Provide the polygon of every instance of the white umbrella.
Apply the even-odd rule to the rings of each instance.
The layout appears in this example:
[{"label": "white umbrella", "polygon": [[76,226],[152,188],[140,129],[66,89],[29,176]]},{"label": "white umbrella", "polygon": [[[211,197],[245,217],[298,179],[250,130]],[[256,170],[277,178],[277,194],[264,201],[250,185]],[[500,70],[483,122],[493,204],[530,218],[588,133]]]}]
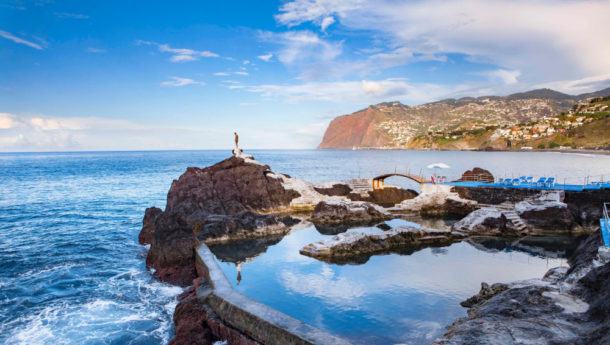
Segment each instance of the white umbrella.
[{"label": "white umbrella", "polygon": [[450,166],[444,163],[435,163],[427,166],[428,169],[446,169],[450,168]]},{"label": "white umbrella", "polygon": [[[427,166],[428,169],[434,169],[435,173],[434,174],[434,180],[436,180],[437,170],[438,169],[446,169],[450,168],[450,166],[444,163],[435,163]],[[440,180],[442,183],[442,178]]]}]

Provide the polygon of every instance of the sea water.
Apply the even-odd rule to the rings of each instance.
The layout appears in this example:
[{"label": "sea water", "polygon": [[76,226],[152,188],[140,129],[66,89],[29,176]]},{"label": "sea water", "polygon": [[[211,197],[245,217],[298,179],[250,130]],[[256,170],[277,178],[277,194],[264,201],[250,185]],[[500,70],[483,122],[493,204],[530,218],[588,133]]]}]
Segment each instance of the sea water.
[{"label": "sea water", "polygon": [[[173,335],[172,313],[182,289],[157,281],[145,266],[146,247],[138,244],[137,238],[145,208],[151,206],[164,207],[167,192],[172,182],[190,166],[206,167],[231,155],[226,151],[97,152],[55,153],[0,153],[0,344],[165,344]],[[576,183],[588,176],[609,174],[609,156],[526,152],[508,153],[486,152],[368,151],[305,150],[301,151],[247,151],[276,171],[318,182],[359,177],[367,178],[373,175],[400,169],[429,175],[435,172],[424,167],[429,164],[441,162],[451,165],[441,174],[456,175],[475,166],[485,168],[497,175],[549,175],[571,179]],[[340,279],[345,274],[365,277],[376,266],[356,265],[324,268],[321,263],[312,260],[312,271],[289,270],[283,275],[305,289],[312,289],[300,303],[308,303],[307,296],[324,295],[324,291],[311,282],[320,277],[334,277],[339,287],[345,286],[346,295],[337,297],[337,304],[360,293],[350,280]],[[402,313],[400,325],[424,323],[427,317]],[[431,249],[392,260],[426,261],[421,255],[441,255]],[[494,281],[495,276],[482,275],[472,278],[471,291],[476,290],[480,280]],[[415,183],[392,178],[386,182],[416,189]],[[456,297],[437,305],[454,303],[468,292],[461,289],[459,296],[450,291],[443,292]],[[324,323],[306,320],[325,329],[341,327],[341,323]],[[244,271],[243,287],[254,280],[254,272]],[[313,228],[302,231],[305,243],[311,234],[318,236]],[[332,301],[338,290],[336,284],[325,299]],[[416,281],[427,281],[429,275],[423,270]],[[388,259],[391,255],[370,258],[369,262]],[[457,251],[467,250],[467,244],[456,244]],[[351,316],[356,325],[361,315],[356,313]],[[452,314],[437,322],[441,324],[451,319]],[[317,273],[310,279],[301,275]],[[228,262],[227,271],[232,277],[231,266]],[[495,266],[488,265],[487,271],[493,271]],[[368,281],[383,279],[377,275]],[[298,252],[291,251],[290,255],[299,256]],[[531,273],[536,276],[541,269]],[[264,300],[265,292],[259,294]]]}]

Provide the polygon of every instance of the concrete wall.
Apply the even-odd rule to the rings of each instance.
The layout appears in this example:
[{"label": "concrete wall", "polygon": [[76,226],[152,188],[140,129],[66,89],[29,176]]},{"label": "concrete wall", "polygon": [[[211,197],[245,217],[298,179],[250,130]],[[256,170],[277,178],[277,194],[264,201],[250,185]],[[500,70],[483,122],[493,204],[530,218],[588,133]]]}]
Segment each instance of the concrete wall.
[{"label": "concrete wall", "polygon": [[288,345],[292,344],[307,345],[313,344],[326,345],[349,345],[347,341],[331,335],[291,317],[243,295],[234,290],[216,261],[213,254],[205,244],[201,244],[197,251],[197,265],[201,267],[208,284],[200,286],[197,290],[197,296],[200,301],[212,309],[223,322],[260,343],[269,345],[274,344]]}]

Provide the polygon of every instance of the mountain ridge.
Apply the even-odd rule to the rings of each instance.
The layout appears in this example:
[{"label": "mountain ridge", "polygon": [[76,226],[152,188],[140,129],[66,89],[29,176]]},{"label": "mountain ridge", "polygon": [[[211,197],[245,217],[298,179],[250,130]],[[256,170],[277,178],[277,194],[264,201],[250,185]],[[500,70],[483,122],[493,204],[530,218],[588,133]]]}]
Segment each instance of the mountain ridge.
[{"label": "mountain ridge", "polygon": [[323,149],[378,148],[408,148],[418,149],[423,136],[437,135],[487,129],[491,127],[505,128],[561,114],[568,111],[577,104],[595,97],[602,97],[610,95],[610,88],[576,95],[570,95],[550,89],[538,89],[502,96],[463,97],[458,99],[451,98],[419,105],[409,106],[396,101],[378,103],[350,114],[338,116],[331,121],[318,148]]}]

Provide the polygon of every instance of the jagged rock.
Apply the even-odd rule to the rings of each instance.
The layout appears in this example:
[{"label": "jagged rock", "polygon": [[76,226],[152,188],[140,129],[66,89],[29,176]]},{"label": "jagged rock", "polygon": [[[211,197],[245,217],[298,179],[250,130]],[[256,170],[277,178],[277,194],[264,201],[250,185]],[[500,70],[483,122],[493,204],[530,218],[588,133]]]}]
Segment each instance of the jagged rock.
[{"label": "jagged rock", "polygon": [[366,202],[346,202],[322,201],[315,206],[311,220],[316,224],[327,225],[340,224],[344,225],[349,224],[365,224],[377,221],[389,219],[390,215],[377,206]]},{"label": "jagged rock", "polygon": [[289,207],[291,201],[301,195],[295,191],[284,187],[281,176],[266,172],[271,168],[253,160],[236,157],[232,157],[212,166],[203,169],[191,167],[177,180],[173,182],[167,197],[166,211],[177,211],[187,215],[200,211],[209,214],[235,215],[245,211],[267,211]]},{"label": "jagged rock", "polygon": [[343,233],[336,236],[330,239],[309,244],[300,250],[301,254],[324,260],[329,260],[340,258],[353,257],[365,254],[390,251],[395,248],[407,245],[412,245],[450,243],[455,240],[450,231],[431,229],[423,229],[406,226],[401,226],[390,230],[374,234],[357,232]]},{"label": "jagged rock", "polygon": [[554,344],[600,345],[610,343],[610,250],[600,247],[599,236],[593,235],[588,239],[583,241],[570,260],[571,268],[560,267],[549,270],[543,279],[536,279],[507,284],[507,289],[487,298],[492,291],[486,286],[482,286],[483,298],[472,297],[462,305],[471,306],[467,317],[459,319],[449,327],[446,334],[432,344],[496,344],[500,345],[519,344]]},{"label": "jagged rock", "polygon": [[185,291],[180,297],[173,316],[175,325],[175,337],[170,341],[168,345],[213,345],[221,343],[235,345],[259,345],[259,344],[225,323],[205,304],[197,297],[196,292],[201,284],[206,289],[206,283],[203,278],[199,278],[194,281],[194,286]]},{"label": "jagged rock", "polygon": [[205,322],[206,313],[202,303],[196,298],[195,289],[191,288],[179,297],[179,302],[175,309],[173,317],[175,326],[175,337],[169,341],[168,345],[213,345],[218,339],[213,336],[212,332]]},{"label": "jagged rock", "polygon": [[478,294],[473,296],[466,300],[460,303],[461,306],[469,308],[473,306],[489,299],[508,288],[506,284],[498,283],[494,284],[491,286],[484,282],[481,283],[481,288]]},{"label": "jagged rock", "polygon": [[268,167],[257,162],[250,156],[242,152],[234,152],[235,156],[204,169],[190,168],[177,180],[173,181],[167,197],[167,205],[164,213],[155,208],[147,209],[143,223],[143,228],[139,236],[143,242],[152,242],[147,258],[147,266],[154,268],[159,279],[178,285],[188,285],[196,276],[193,250],[200,244],[195,234],[204,240],[239,238],[253,237],[270,234],[285,233],[289,224],[296,222],[291,218],[281,218],[271,215],[260,215],[256,211],[270,211],[289,207],[291,201],[301,195],[295,191],[284,187],[283,176],[274,174]]},{"label": "jagged rock", "polygon": [[200,243],[195,236],[191,228],[182,215],[172,212],[166,211],[159,216],[155,223],[155,230],[152,244],[147,256],[146,261],[147,266],[156,269],[156,274],[160,280],[174,284],[184,286],[190,285],[193,279],[197,277],[194,252]]},{"label": "jagged rock", "polygon": [[195,233],[198,239],[207,243],[219,242],[229,240],[233,240],[251,238],[282,234],[288,232],[291,226],[299,222],[299,220],[288,216],[281,218],[274,215],[264,215],[248,211],[242,212],[236,215],[207,215],[200,211],[188,217],[187,221]]},{"label": "jagged rock", "polygon": [[347,196],[352,190],[347,184],[337,183],[338,184],[334,184],[330,187],[314,187],[314,188],[318,193],[329,196]]},{"label": "jagged rock", "polygon": [[477,203],[474,201],[460,198],[456,193],[446,192],[435,192],[433,193],[423,193],[412,199],[406,200],[397,205],[397,209],[406,211],[417,212],[422,216],[435,217],[445,216],[452,217],[464,217],[476,209]]},{"label": "jagged rock", "polygon": [[511,221],[507,219],[501,211],[495,208],[487,207],[476,210],[472,212],[452,226],[452,230],[462,232],[471,235],[493,235],[518,234],[518,230]]},{"label": "jagged rock", "polygon": [[468,170],[462,174],[461,178],[455,181],[457,182],[468,181],[472,181],[487,182],[492,183],[495,181],[493,175],[487,170],[477,167],[472,170]]},{"label": "jagged rock", "polygon": [[520,217],[525,221],[528,226],[539,229],[548,230],[570,230],[574,224],[574,219],[566,204],[562,202],[563,198],[563,194],[559,192],[555,193],[545,194],[535,199],[527,200],[520,202],[515,205],[515,210]]},{"label": "jagged rock", "polygon": [[151,244],[154,236],[155,226],[155,221],[163,212],[162,210],[156,207],[150,207],[145,210],[145,214],[143,220],[143,226],[138,238],[140,244]]},{"label": "jagged rock", "polygon": [[365,193],[349,193],[347,196],[350,200],[371,202],[385,207],[389,207],[402,202],[402,201],[414,198],[419,194],[413,190],[390,186],[386,186],[382,189],[370,190]]}]

